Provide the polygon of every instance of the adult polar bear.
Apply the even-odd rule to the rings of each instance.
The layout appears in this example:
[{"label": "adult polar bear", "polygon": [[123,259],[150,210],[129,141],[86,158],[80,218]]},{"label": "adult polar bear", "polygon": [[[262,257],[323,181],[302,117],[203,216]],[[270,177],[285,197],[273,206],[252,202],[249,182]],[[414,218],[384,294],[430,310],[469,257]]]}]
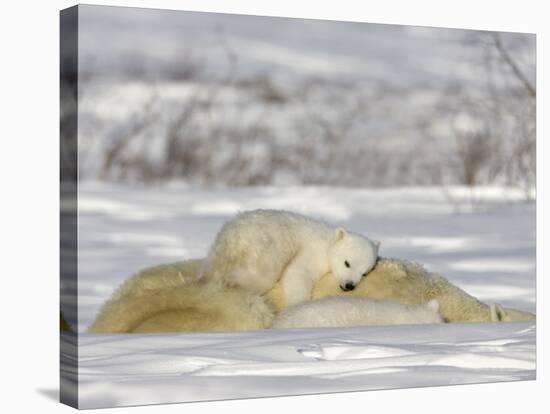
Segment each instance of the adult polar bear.
[{"label": "adult polar bear", "polygon": [[198,278],[206,281],[221,282],[227,286],[240,288],[258,294],[263,294],[270,290],[280,279],[286,305],[292,305],[310,299],[313,286],[326,272],[332,272],[343,290],[353,290],[360,280],[370,272],[376,263],[378,256],[378,243],[367,238],[298,214],[281,210],[254,210],[241,213],[235,218],[225,223],[216,238]]},{"label": "adult polar bear", "polygon": [[[196,278],[203,259],[192,259],[184,261],[166,264],[144,269],[125,280],[103,305],[89,331],[94,332],[150,332],[251,330],[269,328],[274,315],[286,308],[280,281],[272,289],[261,296],[252,294],[242,289],[218,288],[211,285],[197,282]],[[440,275],[427,271],[422,265],[395,258],[381,258],[366,278],[362,279],[354,290],[345,292],[340,288],[338,282],[332,273],[327,273],[316,282],[312,291],[312,299],[334,296],[362,297],[396,300],[404,304],[421,304],[437,298],[441,315],[446,322],[518,321],[535,319],[535,315],[527,312],[481,302]]]}]

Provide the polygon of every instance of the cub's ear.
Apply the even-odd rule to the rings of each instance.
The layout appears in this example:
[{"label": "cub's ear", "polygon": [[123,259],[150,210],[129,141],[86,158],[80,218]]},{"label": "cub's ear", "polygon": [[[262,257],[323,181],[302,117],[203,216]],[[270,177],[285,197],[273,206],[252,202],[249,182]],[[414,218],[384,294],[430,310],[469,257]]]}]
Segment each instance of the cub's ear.
[{"label": "cub's ear", "polygon": [[335,236],[336,241],[342,240],[345,236],[347,234],[345,229],[344,229],[340,227],[336,229]]},{"label": "cub's ear", "polygon": [[503,307],[499,304],[491,304],[490,307],[490,311],[491,321],[496,322],[500,322],[506,319],[506,312]]},{"label": "cub's ear", "polygon": [[426,303],[427,308],[435,312],[439,312],[440,306],[440,305],[437,299],[433,299]]},{"label": "cub's ear", "polygon": [[372,241],[376,248],[378,250],[380,246],[380,241],[376,240],[374,240]]}]

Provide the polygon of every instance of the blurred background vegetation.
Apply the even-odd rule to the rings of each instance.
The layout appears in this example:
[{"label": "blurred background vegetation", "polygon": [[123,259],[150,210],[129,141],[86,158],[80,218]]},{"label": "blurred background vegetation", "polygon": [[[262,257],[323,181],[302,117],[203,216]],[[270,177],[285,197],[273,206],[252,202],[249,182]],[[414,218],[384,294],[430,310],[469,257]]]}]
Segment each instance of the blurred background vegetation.
[{"label": "blurred background vegetation", "polygon": [[85,180],[157,183],[175,180],[201,185],[253,186],[262,185],[319,185],[365,187],[410,186],[493,185],[523,188],[527,198],[534,197],[535,173],[535,36],[530,34],[488,32],[417,27],[122,8],[81,6],[79,48],[78,132],[79,178]]}]

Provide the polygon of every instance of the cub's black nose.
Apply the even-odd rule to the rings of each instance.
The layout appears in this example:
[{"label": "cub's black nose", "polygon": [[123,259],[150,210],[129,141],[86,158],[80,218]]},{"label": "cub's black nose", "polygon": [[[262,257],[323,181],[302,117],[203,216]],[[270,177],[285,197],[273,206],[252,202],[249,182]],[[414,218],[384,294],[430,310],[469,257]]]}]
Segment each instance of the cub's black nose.
[{"label": "cub's black nose", "polygon": [[352,282],[348,282],[342,287],[341,285],[342,290],[347,291],[353,290],[355,287],[355,286]]}]

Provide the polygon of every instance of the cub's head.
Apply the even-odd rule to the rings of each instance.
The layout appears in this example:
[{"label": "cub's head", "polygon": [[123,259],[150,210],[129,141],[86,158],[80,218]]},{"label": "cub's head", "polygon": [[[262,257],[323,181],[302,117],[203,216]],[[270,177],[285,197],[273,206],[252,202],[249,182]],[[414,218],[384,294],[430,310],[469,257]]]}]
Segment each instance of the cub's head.
[{"label": "cub's head", "polygon": [[329,249],[329,263],[332,271],[338,281],[341,289],[345,291],[353,290],[362,278],[368,274],[375,265],[378,257],[379,242],[374,242],[364,237],[346,232],[343,228],[338,228],[335,232],[334,240]]}]

